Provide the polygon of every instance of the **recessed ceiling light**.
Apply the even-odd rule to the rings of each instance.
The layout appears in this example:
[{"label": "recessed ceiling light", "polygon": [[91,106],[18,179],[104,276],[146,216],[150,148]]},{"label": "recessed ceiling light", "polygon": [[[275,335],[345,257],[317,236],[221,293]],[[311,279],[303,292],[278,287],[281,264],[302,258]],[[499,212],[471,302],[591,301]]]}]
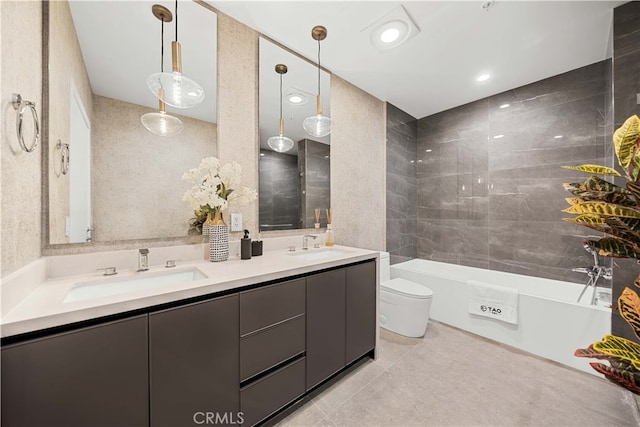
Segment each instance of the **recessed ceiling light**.
[{"label": "recessed ceiling light", "polygon": [[506,103],[499,106],[500,109],[504,109],[510,107],[510,104],[508,103]]},{"label": "recessed ceiling light", "polygon": [[494,139],[499,139],[504,137],[506,135],[502,134],[496,134],[498,135],[494,135],[493,138]]},{"label": "recessed ceiling light", "polygon": [[293,104],[300,104],[303,100],[304,99],[301,95],[297,94],[292,94],[288,96],[288,101]]},{"label": "recessed ceiling light", "polygon": [[388,13],[362,30],[370,32],[370,41],[375,48],[380,51],[387,51],[399,46],[411,38],[418,34],[420,30],[412,19],[402,5],[398,5]]},{"label": "recessed ceiling light", "polygon": [[488,80],[490,77],[490,75],[488,74],[480,74],[476,79],[476,81],[481,82]]},{"label": "recessed ceiling light", "polygon": [[263,157],[266,155],[264,153],[260,153],[260,156]]},{"label": "recessed ceiling light", "polygon": [[554,139],[558,139],[563,138],[563,135],[558,135],[554,136]]},{"label": "recessed ceiling light", "polygon": [[290,87],[284,91],[284,100],[289,104],[296,106],[305,105],[309,99],[315,96],[308,93],[300,89],[294,87]]},{"label": "recessed ceiling light", "polygon": [[390,27],[383,31],[380,35],[380,40],[384,43],[391,43],[395,41],[399,38],[401,33],[399,29],[395,27]]},{"label": "recessed ceiling light", "polygon": [[426,149],[425,152],[430,153],[428,152],[432,152],[432,149]]}]

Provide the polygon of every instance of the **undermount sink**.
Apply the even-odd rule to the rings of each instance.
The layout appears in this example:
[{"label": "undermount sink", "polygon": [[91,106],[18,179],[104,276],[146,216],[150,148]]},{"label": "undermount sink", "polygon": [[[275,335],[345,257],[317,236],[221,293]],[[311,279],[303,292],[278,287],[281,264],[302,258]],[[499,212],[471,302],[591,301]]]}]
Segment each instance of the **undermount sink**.
[{"label": "undermount sink", "polygon": [[66,296],[63,303],[75,302],[143,290],[149,290],[203,279],[209,277],[196,268],[192,267],[190,268],[175,269],[170,271],[148,272],[139,272],[132,276],[118,277],[112,277],[86,282],[82,282],[76,283]]},{"label": "undermount sink", "polygon": [[351,253],[350,251],[346,251],[341,249],[333,248],[323,248],[319,249],[312,249],[304,250],[300,252],[292,252],[287,254],[295,258],[307,261],[312,261],[335,257],[343,256]]}]

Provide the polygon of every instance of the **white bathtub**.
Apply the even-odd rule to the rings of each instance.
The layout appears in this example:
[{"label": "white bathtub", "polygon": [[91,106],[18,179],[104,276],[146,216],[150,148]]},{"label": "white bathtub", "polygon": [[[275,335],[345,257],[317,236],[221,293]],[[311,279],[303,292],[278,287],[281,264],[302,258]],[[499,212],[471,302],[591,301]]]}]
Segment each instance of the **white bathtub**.
[{"label": "white bathtub", "polygon": [[[430,318],[563,364],[596,375],[600,375],[588,365],[591,359],[573,357],[576,348],[584,348],[611,331],[611,311],[608,307],[587,305],[591,301],[591,289],[582,298],[587,304],[575,303],[583,286],[578,284],[469,267],[420,259],[415,259],[391,266],[391,278],[401,277],[426,286],[434,292],[430,314]],[[518,325],[509,324],[501,321],[468,313],[467,298],[467,280],[473,280],[519,289],[518,309],[519,313]]]}]

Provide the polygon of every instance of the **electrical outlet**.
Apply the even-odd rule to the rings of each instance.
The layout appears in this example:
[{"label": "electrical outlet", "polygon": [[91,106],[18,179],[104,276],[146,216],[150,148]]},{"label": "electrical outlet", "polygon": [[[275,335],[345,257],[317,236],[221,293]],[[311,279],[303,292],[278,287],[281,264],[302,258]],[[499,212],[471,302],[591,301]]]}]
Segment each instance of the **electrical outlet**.
[{"label": "electrical outlet", "polygon": [[237,213],[233,214],[233,212],[230,216],[231,218],[231,222],[230,226],[231,230],[229,231],[242,231],[242,214]]}]

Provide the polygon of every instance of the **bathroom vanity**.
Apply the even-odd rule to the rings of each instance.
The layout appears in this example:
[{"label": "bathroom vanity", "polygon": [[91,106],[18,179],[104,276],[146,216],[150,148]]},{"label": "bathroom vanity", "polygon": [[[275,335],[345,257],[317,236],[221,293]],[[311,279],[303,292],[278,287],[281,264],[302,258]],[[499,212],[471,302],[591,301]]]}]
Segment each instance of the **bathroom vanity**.
[{"label": "bathroom vanity", "polygon": [[[288,405],[359,359],[375,356],[378,252],[340,247],[329,255],[319,249],[291,254],[284,251],[274,251],[248,261],[232,260],[222,263],[193,262],[188,267],[198,269],[206,277],[191,282],[64,303],[65,297],[80,283],[91,286],[91,281],[76,277],[47,281],[3,318],[2,373],[2,425],[53,425],[76,426],[96,425],[159,426],[203,424],[208,423],[255,425]],[[35,309],[48,298],[48,308]]]}]

